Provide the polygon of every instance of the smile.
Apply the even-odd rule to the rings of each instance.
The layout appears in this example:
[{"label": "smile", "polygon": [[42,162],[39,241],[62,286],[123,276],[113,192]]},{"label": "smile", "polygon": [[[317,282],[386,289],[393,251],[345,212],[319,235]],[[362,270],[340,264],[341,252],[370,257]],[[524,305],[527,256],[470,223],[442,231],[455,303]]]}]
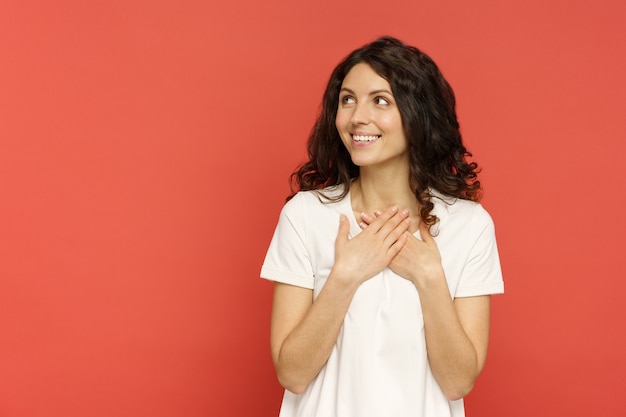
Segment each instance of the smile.
[{"label": "smile", "polygon": [[382,136],[376,135],[352,135],[352,140],[358,142],[372,142],[378,140]]}]

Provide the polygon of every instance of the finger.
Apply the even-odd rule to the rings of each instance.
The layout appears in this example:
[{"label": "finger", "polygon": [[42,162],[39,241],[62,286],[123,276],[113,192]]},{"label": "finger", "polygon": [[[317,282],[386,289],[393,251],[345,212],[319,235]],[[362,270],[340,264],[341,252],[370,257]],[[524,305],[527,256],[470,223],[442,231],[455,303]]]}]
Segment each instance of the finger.
[{"label": "finger", "polygon": [[[403,209],[387,220],[383,226],[379,229],[379,233],[385,237],[391,233],[395,229],[406,219],[407,219],[409,215],[409,211],[407,209]],[[384,213],[379,219],[384,218]]]},{"label": "finger", "polygon": [[[381,215],[375,218],[369,225],[370,227],[367,229],[371,229],[375,233],[379,232],[387,222],[389,220],[395,216],[398,212],[398,206],[393,206],[381,213]],[[388,233],[388,229],[387,231],[386,235]]]},{"label": "finger", "polygon": [[423,241],[427,244],[432,245],[432,244],[436,245],[436,243],[430,232],[430,226],[428,226],[425,222],[421,221],[419,227],[420,233],[422,240]]},{"label": "finger", "polygon": [[[359,226],[361,226],[361,230],[362,229],[365,229],[368,225],[374,221],[374,217],[373,217],[366,213],[361,213],[361,218],[362,222]],[[365,225],[363,226],[360,225]]]},{"label": "finger", "polygon": [[404,231],[406,232],[401,233],[395,241],[389,248],[388,252],[387,253],[389,257],[390,261],[392,259],[403,249],[407,242],[409,237],[410,237],[410,233],[408,231]]},{"label": "finger", "polygon": [[349,239],[349,232],[350,226],[348,218],[345,215],[341,214],[340,217],[338,234],[336,240],[336,245],[340,245],[348,241]]},{"label": "finger", "polygon": [[408,231],[410,224],[410,218],[407,217],[403,219],[397,224],[395,228],[390,231],[385,237],[384,244],[388,246],[393,246],[394,243],[399,239]]}]

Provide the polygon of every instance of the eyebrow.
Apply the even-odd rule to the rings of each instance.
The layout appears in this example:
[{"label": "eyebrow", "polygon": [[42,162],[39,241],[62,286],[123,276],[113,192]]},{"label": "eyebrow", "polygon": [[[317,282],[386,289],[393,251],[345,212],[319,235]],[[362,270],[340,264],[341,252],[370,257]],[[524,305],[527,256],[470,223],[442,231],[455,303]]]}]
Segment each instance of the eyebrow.
[{"label": "eyebrow", "polygon": [[[393,94],[391,91],[384,89],[380,89],[369,92],[368,96],[369,95],[374,95],[382,93],[386,93],[392,96],[393,98]],[[340,91],[345,91],[351,94],[355,94],[356,93],[352,90],[346,87],[342,87]]]}]

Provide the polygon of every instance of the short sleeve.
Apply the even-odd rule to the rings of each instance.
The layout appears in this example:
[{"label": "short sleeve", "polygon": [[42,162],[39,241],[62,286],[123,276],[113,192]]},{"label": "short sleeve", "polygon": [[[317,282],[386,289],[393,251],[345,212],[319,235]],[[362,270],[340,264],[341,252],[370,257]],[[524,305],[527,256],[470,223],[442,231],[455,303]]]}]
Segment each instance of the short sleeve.
[{"label": "short sleeve", "polygon": [[496,240],[494,223],[491,217],[481,205],[477,205],[474,212],[471,224],[476,228],[473,233],[476,237],[462,272],[460,281],[456,292],[455,297],[466,297],[493,294],[499,294],[504,292],[504,287]]},{"label": "short sleeve", "polygon": [[307,241],[304,206],[302,196],[298,193],[282,209],[277,226],[274,233],[260,273],[261,278],[306,288],[314,289],[314,274],[309,251],[307,247]]}]

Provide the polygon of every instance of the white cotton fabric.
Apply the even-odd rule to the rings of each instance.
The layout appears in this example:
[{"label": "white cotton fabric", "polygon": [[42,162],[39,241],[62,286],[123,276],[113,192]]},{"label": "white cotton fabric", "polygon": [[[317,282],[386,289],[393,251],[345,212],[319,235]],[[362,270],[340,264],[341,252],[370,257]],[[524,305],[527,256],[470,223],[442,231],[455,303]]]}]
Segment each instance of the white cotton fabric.
[{"label": "white cotton fabric", "polygon": [[[463,400],[448,401],[433,376],[428,363],[421,306],[417,290],[412,283],[387,268],[360,286],[354,296],[335,345],[325,366],[300,396],[286,390],[279,417],[464,417]],[[361,232],[351,206],[350,194],[338,202],[322,203],[315,192],[299,192],[284,206],[261,271],[261,278],[311,289],[316,298],[324,285],[334,262],[334,249],[341,213],[350,218],[350,237]],[[433,191],[434,212],[441,221],[433,228],[452,298],[502,293],[504,289],[492,219],[479,203],[445,197]],[[339,187],[325,190],[328,195],[340,193]]]}]

